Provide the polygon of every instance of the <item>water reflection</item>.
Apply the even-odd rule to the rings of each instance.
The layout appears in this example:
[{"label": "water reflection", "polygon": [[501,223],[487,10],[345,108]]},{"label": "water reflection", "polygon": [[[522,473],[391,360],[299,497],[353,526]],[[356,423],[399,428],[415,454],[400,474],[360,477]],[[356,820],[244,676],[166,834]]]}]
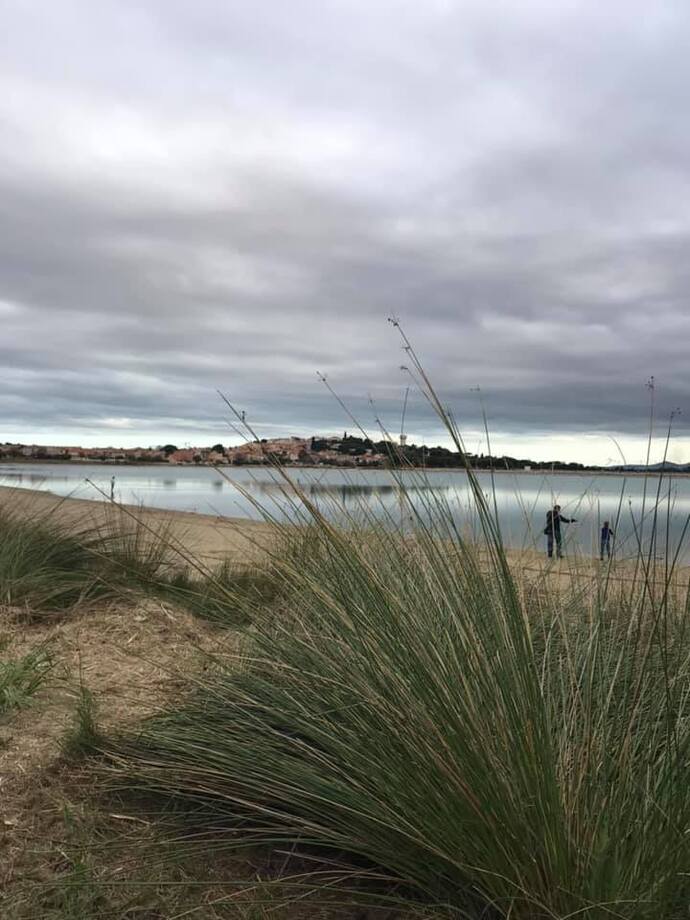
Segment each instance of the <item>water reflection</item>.
[{"label": "water reflection", "polygon": [[[14,472],[10,472],[2,471],[2,481],[10,480],[9,484],[20,485],[25,484],[31,487],[39,486],[46,481],[46,474]],[[63,476],[56,477],[51,475],[51,481],[66,483],[71,481],[69,477]]]},{"label": "water reflection", "polygon": [[[399,485],[379,483],[371,484],[308,482],[299,481],[297,485],[302,492],[310,496],[315,496],[339,498],[346,501],[375,496],[402,496],[403,492]],[[244,487],[259,494],[272,495],[284,494],[289,488],[286,484],[278,481],[265,482],[259,481],[252,481],[243,485]],[[408,495],[426,492],[439,492],[438,488],[428,484],[405,484],[404,493]]]}]

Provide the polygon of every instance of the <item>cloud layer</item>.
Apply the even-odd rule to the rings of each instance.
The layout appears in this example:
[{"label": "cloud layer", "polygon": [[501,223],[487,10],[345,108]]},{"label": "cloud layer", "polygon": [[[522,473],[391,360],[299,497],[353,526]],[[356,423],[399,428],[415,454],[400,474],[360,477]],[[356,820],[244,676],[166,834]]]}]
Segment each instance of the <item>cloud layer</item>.
[{"label": "cloud layer", "polygon": [[[689,335],[690,125],[684,115],[690,64],[690,11],[685,4],[496,2],[319,0],[251,5],[237,0],[56,1],[4,0],[0,62],[0,416],[6,433],[36,440],[126,442],[183,438],[200,442],[223,432],[223,412],[214,390],[226,391],[265,432],[334,430],[343,415],[315,377],[321,370],[366,424],[371,420],[370,395],[385,422],[395,429],[405,384],[399,344],[385,318],[399,315],[443,396],[469,430],[477,428],[477,384],[487,396],[492,426],[505,449],[589,434],[643,438],[649,403],[644,381],[656,375],[660,413],[689,403],[686,352]],[[412,398],[408,426],[416,436],[433,438],[438,430],[420,398]],[[576,440],[572,455],[594,453]]]}]

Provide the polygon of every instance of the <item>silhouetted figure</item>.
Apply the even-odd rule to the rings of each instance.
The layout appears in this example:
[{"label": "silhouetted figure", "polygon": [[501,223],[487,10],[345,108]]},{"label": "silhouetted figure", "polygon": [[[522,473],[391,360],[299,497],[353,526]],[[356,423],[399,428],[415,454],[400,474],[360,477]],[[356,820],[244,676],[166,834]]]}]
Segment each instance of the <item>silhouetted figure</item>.
[{"label": "silhouetted figure", "polygon": [[549,558],[553,557],[554,541],[556,545],[557,557],[562,559],[562,544],[561,523],[567,523],[576,522],[576,519],[569,519],[561,515],[560,505],[555,505],[553,509],[548,511],[546,517],[546,525],[544,533],[547,537],[547,553]]},{"label": "silhouetted figure", "polygon": [[114,501],[115,493],[115,478],[114,474],[111,478],[110,487],[110,497],[111,501]]},{"label": "silhouetted figure", "polygon": [[600,550],[600,560],[604,560],[604,553],[610,560],[611,554],[611,539],[615,536],[615,532],[610,527],[609,521],[604,521],[601,529]]}]

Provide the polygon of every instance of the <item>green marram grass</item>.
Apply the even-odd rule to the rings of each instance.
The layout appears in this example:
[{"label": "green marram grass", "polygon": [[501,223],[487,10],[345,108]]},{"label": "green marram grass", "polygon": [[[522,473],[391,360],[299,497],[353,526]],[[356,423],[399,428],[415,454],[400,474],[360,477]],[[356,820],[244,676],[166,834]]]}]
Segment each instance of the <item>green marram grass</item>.
[{"label": "green marram grass", "polygon": [[161,597],[187,609],[201,617],[223,626],[237,626],[250,624],[255,612],[276,601],[279,585],[270,574],[256,567],[239,566],[224,562],[214,566],[189,566],[181,565],[163,578],[149,583],[149,590]]},{"label": "green marram grass", "polygon": [[83,520],[66,523],[59,518],[59,506],[47,512],[20,504],[17,510],[0,509],[0,605],[36,615],[65,611],[84,603],[106,600],[121,596],[126,589],[140,587],[166,571],[168,553],[166,532],[155,535],[147,534],[136,522],[117,515],[115,511],[99,524],[85,514]]},{"label": "green marram grass", "polygon": [[143,516],[122,507],[103,504],[95,516],[85,510],[82,518],[66,521],[60,514],[60,504],[48,511],[33,509],[29,501],[0,509],[0,606],[37,618],[68,612],[79,607],[126,599],[137,601],[149,596],[182,606],[199,615],[226,625],[236,625],[246,618],[251,601],[262,605],[272,598],[275,588],[266,574],[224,563],[213,567],[190,557],[173,531],[170,521],[157,522],[154,528]]},{"label": "green marram grass", "polygon": [[92,554],[88,551],[86,534],[66,531],[52,515],[35,515],[11,512],[3,508],[0,512],[0,603],[9,607],[24,609],[31,612],[61,610],[71,607],[83,600],[105,592],[98,579]]},{"label": "green marram grass", "polygon": [[22,655],[12,655],[7,652],[7,644],[0,645],[0,720],[10,711],[26,704],[45,684],[54,666],[53,659],[46,645],[40,645]]},{"label": "green marram grass", "polygon": [[[200,677],[196,693],[182,707],[147,721],[136,734],[111,740],[105,747],[113,778],[122,787],[164,795],[217,847],[262,843],[342,862],[391,880],[391,890],[441,917],[525,920],[679,920],[690,917],[690,646],[688,642],[686,591],[672,589],[673,565],[656,572],[644,558],[634,570],[641,576],[617,588],[604,574],[597,580],[519,582],[510,571],[496,517],[469,470],[484,540],[480,549],[466,542],[450,508],[430,492],[427,507],[412,504],[400,482],[403,526],[362,513],[336,528],[297,490],[293,492],[304,528],[284,531],[281,547],[270,559],[271,576],[280,584],[280,608],[258,617],[236,662],[217,662]],[[408,354],[422,386],[461,450],[462,439],[428,383],[408,343]]]},{"label": "green marram grass", "polygon": [[404,881],[415,895],[455,916],[478,916],[488,904],[505,917],[686,917],[690,895],[690,792],[687,781],[690,752],[689,664],[684,610],[666,611],[662,631],[657,607],[642,597],[636,605],[626,597],[533,600],[456,538],[427,529],[405,538],[384,531],[340,532],[319,520],[311,558],[280,570],[290,597],[281,614],[258,622],[243,659],[208,675],[188,706],[148,722],[137,737],[119,742],[112,759],[125,782],[187,802],[221,843],[231,827],[237,840],[313,847],[358,858]]}]

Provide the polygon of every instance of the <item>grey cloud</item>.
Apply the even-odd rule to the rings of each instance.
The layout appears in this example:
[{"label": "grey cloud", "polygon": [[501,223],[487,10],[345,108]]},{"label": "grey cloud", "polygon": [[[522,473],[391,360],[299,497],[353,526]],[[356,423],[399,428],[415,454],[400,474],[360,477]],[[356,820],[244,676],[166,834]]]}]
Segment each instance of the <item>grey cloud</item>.
[{"label": "grey cloud", "polygon": [[[260,6],[236,2],[152,0],[138,5],[68,1],[52,4],[7,2],[0,97],[0,361],[0,416],[7,431],[101,430],[109,441],[121,420],[135,431],[214,430],[225,423],[217,387],[248,410],[264,430],[329,431],[348,422],[315,377],[322,370],[367,425],[376,411],[394,431],[407,378],[399,369],[406,359],[385,317],[399,315],[444,399],[469,427],[478,426],[477,384],[486,392],[493,427],[507,435],[601,431],[644,435],[648,405],[644,382],[652,372],[658,377],[660,411],[690,404],[686,365],[690,182],[687,176],[690,129],[683,117],[690,15],[680,4],[652,10],[640,3],[580,4],[573,11],[535,0],[512,8],[488,2],[291,3]],[[420,397],[413,397],[409,417],[411,429],[431,438],[439,434]]]}]

